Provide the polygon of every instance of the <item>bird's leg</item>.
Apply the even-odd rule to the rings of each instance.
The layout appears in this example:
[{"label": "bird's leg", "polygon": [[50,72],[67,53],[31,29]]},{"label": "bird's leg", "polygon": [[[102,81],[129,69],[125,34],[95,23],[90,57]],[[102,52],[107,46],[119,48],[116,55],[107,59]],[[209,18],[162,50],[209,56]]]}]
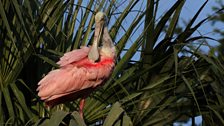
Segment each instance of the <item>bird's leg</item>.
[{"label": "bird's leg", "polygon": [[80,116],[83,120],[83,110],[85,102],[85,98],[83,98],[80,100],[79,111]]}]

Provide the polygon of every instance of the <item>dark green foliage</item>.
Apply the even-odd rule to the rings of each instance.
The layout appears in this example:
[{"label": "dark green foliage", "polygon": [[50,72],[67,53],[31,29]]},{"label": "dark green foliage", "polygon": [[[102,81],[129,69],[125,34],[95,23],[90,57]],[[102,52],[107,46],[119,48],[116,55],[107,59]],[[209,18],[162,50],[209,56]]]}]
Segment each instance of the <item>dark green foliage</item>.
[{"label": "dark green foliage", "polygon": [[[199,51],[200,46],[204,44],[206,39],[214,39],[204,36],[193,36],[193,33],[206,22],[208,18],[203,19],[196,24],[196,20],[207,3],[207,0],[183,29],[183,31],[177,33],[179,19],[186,0],[179,0],[158,19],[158,5],[163,4],[162,1],[156,1],[152,0],[147,2],[135,0],[126,1],[122,8],[119,7],[123,2],[104,0],[100,1],[64,0],[59,0],[55,1],[47,0],[43,1],[39,0],[0,0],[0,113],[0,123],[6,125],[10,124],[17,125],[95,125],[158,125],[172,124],[173,122],[185,120],[202,114],[204,124],[210,125],[224,125],[223,106],[224,102],[222,93],[223,85],[224,66],[215,55],[206,55]],[[51,70],[58,67],[56,63],[61,56],[66,52],[79,48],[84,45],[90,45],[92,41],[94,29],[94,14],[100,10],[104,10],[109,17],[110,35],[116,44],[118,60],[112,75],[105,85],[99,88],[88,97],[84,109],[84,121],[80,118],[77,112],[79,99],[78,100],[59,105],[51,109],[45,108],[43,102],[38,98],[36,90],[38,81]],[[140,34],[134,38],[133,34]],[[194,42],[201,43],[195,46]],[[134,19],[129,17],[134,15]],[[136,8],[139,10],[135,13]]]}]

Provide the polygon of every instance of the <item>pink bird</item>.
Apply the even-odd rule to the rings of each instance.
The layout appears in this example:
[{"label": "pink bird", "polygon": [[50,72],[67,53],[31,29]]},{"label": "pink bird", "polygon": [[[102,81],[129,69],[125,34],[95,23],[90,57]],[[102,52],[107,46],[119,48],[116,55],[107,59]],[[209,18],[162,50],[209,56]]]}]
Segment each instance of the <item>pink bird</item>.
[{"label": "pink bird", "polygon": [[[79,111],[81,118],[83,115],[84,99],[94,90],[98,87],[104,84],[106,80],[110,77],[115,65],[116,56],[115,51],[115,47],[111,38],[108,31],[107,24],[107,18],[105,14],[101,12],[98,12],[95,17],[95,30],[93,43],[91,47],[83,47],[80,49],[74,50],[70,52],[65,53],[63,57],[59,58],[61,60],[56,63],[60,65],[60,69],[55,69],[50,72],[38,83],[39,87],[37,89],[39,98],[44,101],[46,105],[51,107],[58,104],[74,100],[81,97]],[[102,47],[98,47],[101,40],[102,40]]]}]

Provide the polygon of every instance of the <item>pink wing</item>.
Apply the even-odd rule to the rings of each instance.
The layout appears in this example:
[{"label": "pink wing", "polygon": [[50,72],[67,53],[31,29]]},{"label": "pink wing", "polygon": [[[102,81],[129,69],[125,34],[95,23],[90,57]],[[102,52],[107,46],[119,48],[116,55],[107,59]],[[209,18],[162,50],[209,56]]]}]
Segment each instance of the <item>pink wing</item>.
[{"label": "pink wing", "polygon": [[[74,64],[68,64],[62,68],[58,69],[52,71],[47,75],[38,83],[39,87],[38,86],[37,91],[39,91],[38,95],[40,96],[42,100],[45,100],[45,102],[49,102],[50,106],[53,104],[57,103],[61,103],[56,100],[62,99],[61,100],[63,102],[67,99],[72,99],[68,97],[73,97],[73,99],[78,97],[85,96],[88,92],[104,82],[110,75],[114,66],[114,60],[110,58],[111,59],[104,59],[100,62],[98,63],[94,63],[88,62],[88,58],[87,58],[77,62],[82,62],[82,67],[78,67]],[[60,98],[64,97],[63,99]],[[70,62],[72,61],[67,61]]]},{"label": "pink wing", "polygon": [[80,60],[86,57],[87,57],[89,51],[89,47],[84,47],[86,46],[82,47],[80,48],[82,49],[77,49],[70,52],[65,53],[63,57],[62,57],[59,59],[61,60],[56,63],[60,65],[60,67],[61,67],[65,66],[69,64]]}]

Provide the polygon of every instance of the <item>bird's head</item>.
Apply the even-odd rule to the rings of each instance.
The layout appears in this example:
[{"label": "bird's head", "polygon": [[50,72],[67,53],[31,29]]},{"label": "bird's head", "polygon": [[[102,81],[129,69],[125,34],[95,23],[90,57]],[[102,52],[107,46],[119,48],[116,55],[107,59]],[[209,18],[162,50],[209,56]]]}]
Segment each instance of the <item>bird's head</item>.
[{"label": "bird's head", "polygon": [[[115,47],[109,33],[107,26],[107,18],[106,14],[102,12],[98,12],[95,16],[95,29],[94,40],[91,48],[89,52],[88,57],[91,61],[95,62],[99,60],[100,56],[100,53],[104,55],[104,56],[113,57],[115,56]],[[99,54],[99,50],[98,47],[100,42],[102,42],[102,46]]]},{"label": "bird's head", "polygon": [[107,22],[108,19],[107,18],[106,14],[102,12],[98,12],[97,14],[96,12],[95,19],[96,25],[98,23],[104,26]]},{"label": "bird's head", "polygon": [[97,62],[95,61],[99,60],[99,53],[98,46],[102,37],[103,30],[105,25],[107,21],[107,15],[106,17],[105,13],[101,12],[98,12],[95,16],[95,27],[94,40],[90,50],[88,54],[88,58],[94,62]]}]

